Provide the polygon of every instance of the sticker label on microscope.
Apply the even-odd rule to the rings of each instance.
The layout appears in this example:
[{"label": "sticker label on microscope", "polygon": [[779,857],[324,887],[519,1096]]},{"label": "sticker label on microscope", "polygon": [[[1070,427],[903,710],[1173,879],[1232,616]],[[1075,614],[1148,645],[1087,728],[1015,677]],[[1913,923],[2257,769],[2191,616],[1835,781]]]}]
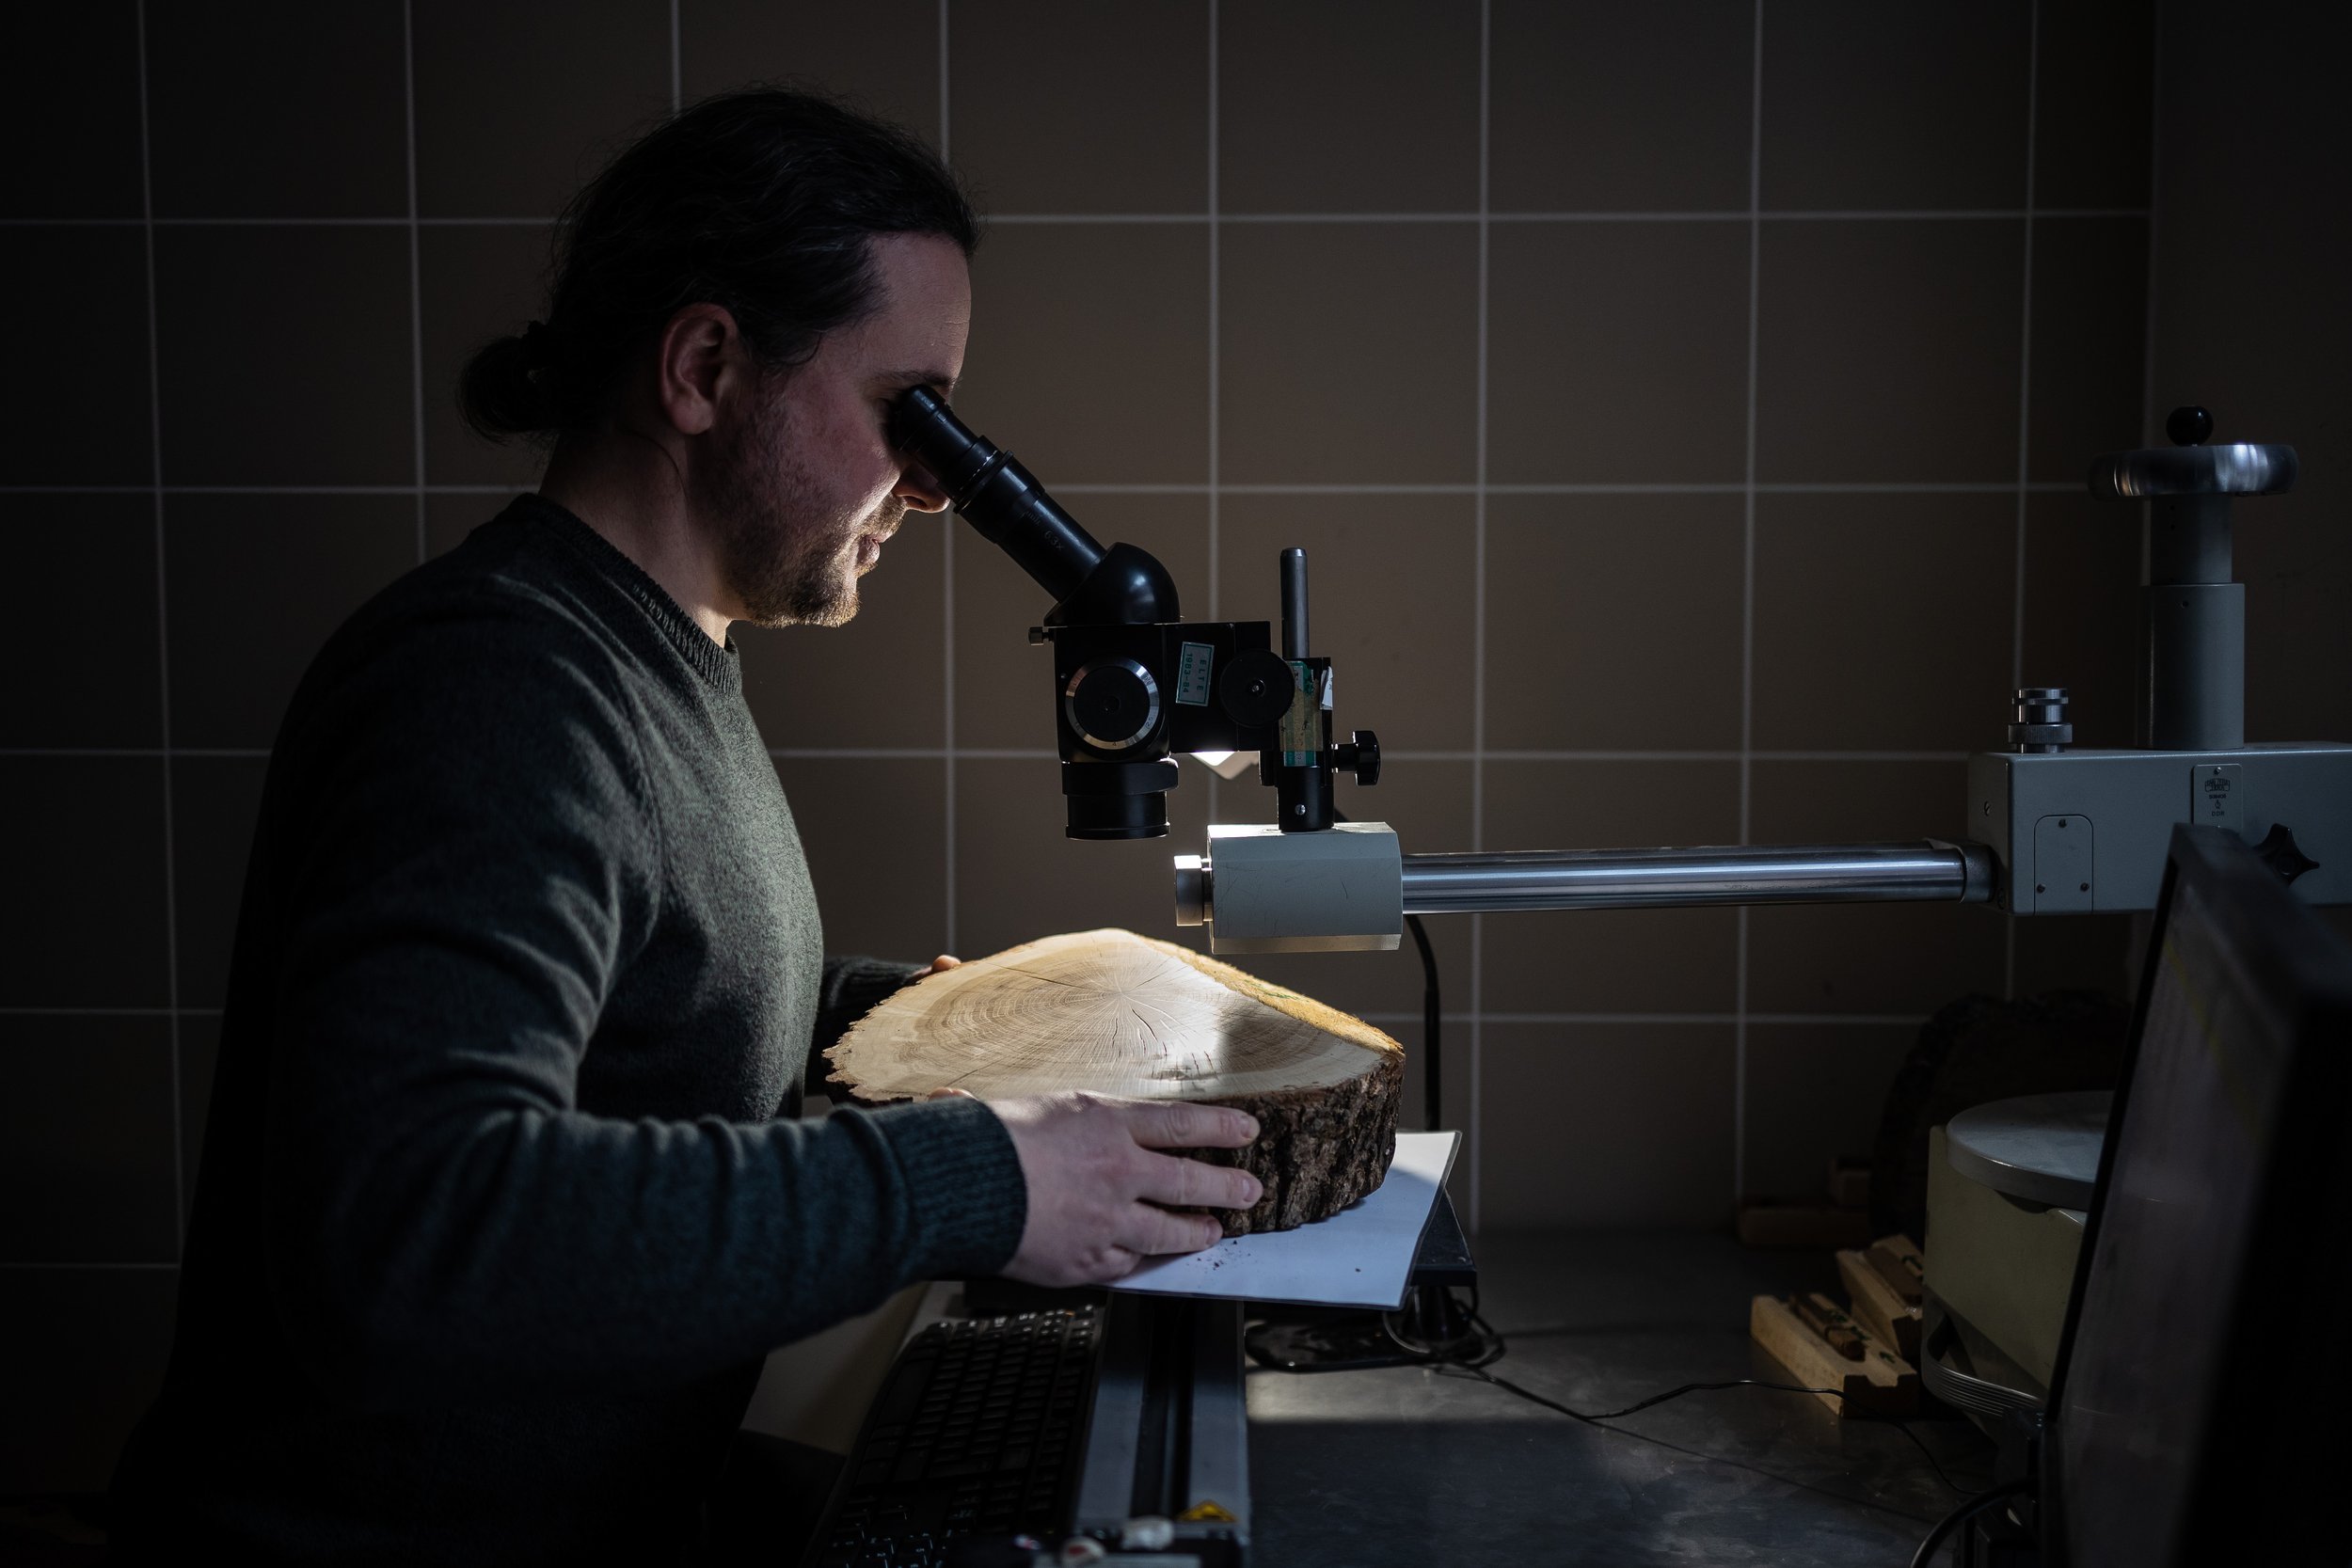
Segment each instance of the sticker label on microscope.
[{"label": "sticker label on microscope", "polygon": [[1181,705],[1206,706],[1210,701],[1214,650],[1211,645],[1185,641],[1181,646],[1174,701]]},{"label": "sticker label on microscope", "polygon": [[1292,705],[1279,722],[1278,733],[1283,767],[1310,767],[1315,765],[1323,728],[1312,675],[1307,663],[1293,660],[1294,696]]}]

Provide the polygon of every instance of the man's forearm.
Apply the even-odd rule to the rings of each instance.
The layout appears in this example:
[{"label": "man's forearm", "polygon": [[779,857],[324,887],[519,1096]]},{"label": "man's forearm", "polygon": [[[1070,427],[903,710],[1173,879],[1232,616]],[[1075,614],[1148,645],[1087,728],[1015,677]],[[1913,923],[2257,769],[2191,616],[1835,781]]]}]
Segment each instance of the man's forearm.
[{"label": "man's forearm", "polygon": [[941,1274],[993,1272],[1013,1254],[1025,1212],[1019,1163],[1003,1127],[976,1101],[842,1115],[817,1125],[634,1122],[523,1110],[500,1112],[334,1162],[350,1175],[319,1174],[287,1184],[272,1230],[273,1276],[293,1339],[322,1386],[368,1408],[391,1409],[532,1391],[668,1386],[750,1359],[876,1304],[905,1283]]}]

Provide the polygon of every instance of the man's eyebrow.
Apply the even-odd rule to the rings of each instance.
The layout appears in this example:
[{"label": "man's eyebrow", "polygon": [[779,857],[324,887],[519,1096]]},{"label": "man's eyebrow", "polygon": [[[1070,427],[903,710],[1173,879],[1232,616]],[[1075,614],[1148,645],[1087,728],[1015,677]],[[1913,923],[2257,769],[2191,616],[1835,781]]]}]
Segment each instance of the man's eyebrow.
[{"label": "man's eyebrow", "polygon": [[901,389],[918,386],[928,387],[945,396],[951,394],[957,383],[957,377],[937,370],[908,369],[887,372],[880,379],[885,384]]}]

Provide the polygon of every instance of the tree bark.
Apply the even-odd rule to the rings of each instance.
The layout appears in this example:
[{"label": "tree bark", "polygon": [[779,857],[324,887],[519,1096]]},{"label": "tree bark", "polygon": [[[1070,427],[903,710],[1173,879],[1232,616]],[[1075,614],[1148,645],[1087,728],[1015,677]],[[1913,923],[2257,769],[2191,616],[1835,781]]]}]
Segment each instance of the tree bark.
[{"label": "tree bark", "polygon": [[1405,1054],[1397,1041],[1359,1020],[1182,947],[1116,928],[1052,936],[924,978],[880,1003],[827,1052],[832,1081],[866,1104],[917,1098],[942,1087],[962,1088],[985,1100],[1068,1090],[1232,1106],[1257,1118],[1260,1135],[1247,1149],[1172,1151],[1250,1170],[1266,1188],[1261,1202],[1247,1212],[1218,1212],[1228,1235],[1292,1228],[1337,1213],[1381,1184],[1392,1155]]}]

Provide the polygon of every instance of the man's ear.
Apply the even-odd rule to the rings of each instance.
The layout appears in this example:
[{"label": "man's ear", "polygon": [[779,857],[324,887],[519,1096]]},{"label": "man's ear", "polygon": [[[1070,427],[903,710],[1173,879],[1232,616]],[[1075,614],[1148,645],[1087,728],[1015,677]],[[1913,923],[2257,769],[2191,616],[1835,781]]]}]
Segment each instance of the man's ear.
[{"label": "man's ear", "polygon": [[665,325],[659,344],[656,393],[658,402],[669,423],[682,435],[706,434],[715,424],[723,397],[732,388],[730,384],[744,373],[745,362],[739,331],[731,313],[722,307],[705,302],[683,307]]}]

